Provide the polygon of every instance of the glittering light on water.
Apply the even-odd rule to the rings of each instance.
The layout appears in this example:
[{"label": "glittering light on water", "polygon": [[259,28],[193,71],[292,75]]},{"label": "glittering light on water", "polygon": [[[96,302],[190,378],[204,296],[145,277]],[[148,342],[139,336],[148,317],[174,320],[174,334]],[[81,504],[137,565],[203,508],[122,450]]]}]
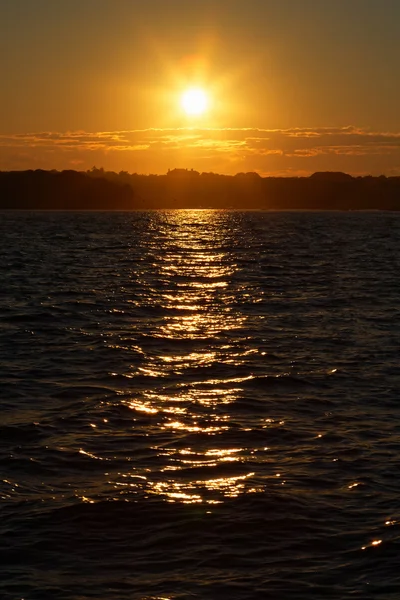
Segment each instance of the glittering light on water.
[{"label": "glittering light on water", "polygon": [[81,496],[80,499],[85,503],[94,504],[95,502],[94,500],[90,498],[85,496]]},{"label": "glittering light on water", "polygon": [[126,404],[132,409],[140,412],[144,412],[150,414],[155,414],[159,412],[158,409],[155,408],[149,404],[135,400],[131,400]]},{"label": "glittering light on water", "polygon": [[[166,497],[169,502],[197,503],[205,502],[214,504],[222,502],[223,497],[235,498],[246,492],[253,492],[260,491],[256,488],[246,489],[245,485],[247,480],[256,474],[253,472],[247,474],[228,477],[223,477],[208,479],[194,479],[193,481],[185,483],[174,480],[158,482],[150,482],[150,489],[151,493]],[[217,493],[222,497],[218,498],[213,497],[210,498],[201,493],[202,489],[206,493]]]},{"label": "glittering light on water", "polygon": [[97,456],[94,454],[86,451],[81,448],[80,450],[79,448],[79,454],[81,454],[93,459],[102,461],[104,460],[108,460],[108,459]]},{"label": "glittering light on water", "polygon": [[178,421],[175,421],[164,424],[164,428],[170,428],[174,430],[182,430],[190,432],[197,432],[206,433],[210,434],[222,431],[224,429],[228,429],[227,425],[226,427],[215,426],[209,426],[189,425],[185,423]]},{"label": "glittering light on water", "polygon": [[361,548],[363,550],[367,549],[369,547],[375,547],[379,546],[382,542],[384,540],[380,539],[379,540],[375,540],[373,541],[368,545]]}]

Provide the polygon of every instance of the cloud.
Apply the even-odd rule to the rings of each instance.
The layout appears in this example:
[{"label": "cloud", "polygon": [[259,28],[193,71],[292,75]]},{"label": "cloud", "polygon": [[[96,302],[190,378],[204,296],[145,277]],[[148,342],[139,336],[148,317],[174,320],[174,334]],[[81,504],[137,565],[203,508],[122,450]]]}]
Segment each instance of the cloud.
[{"label": "cloud", "polygon": [[355,173],[370,172],[374,174],[386,172],[400,172],[400,132],[376,132],[352,126],[338,127],[275,129],[241,128],[213,129],[153,129],[105,132],[40,132],[0,135],[0,169],[28,168],[69,168],[73,165],[81,165],[82,170],[96,164],[107,169],[162,173],[168,168],[185,167],[231,173],[241,170],[256,170],[263,174],[302,172],[310,173],[322,169],[342,170]]}]

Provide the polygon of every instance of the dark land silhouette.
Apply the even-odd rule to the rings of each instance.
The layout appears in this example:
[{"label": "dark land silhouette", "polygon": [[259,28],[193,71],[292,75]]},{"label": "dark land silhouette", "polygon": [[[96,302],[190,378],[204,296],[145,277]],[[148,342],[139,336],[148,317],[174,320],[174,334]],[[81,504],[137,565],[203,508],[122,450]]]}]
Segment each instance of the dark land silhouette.
[{"label": "dark land silhouette", "polygon": [[124,210],[170,208],[216,208],[294,210],[400,210],[400,177],[355,177],[339,172],[322,172],[301,178],[268,177],[264,178],[255,173],[239,173],[234,176],[221,175],[213,173],[200,173],[194,170],[174,169],[163,175],[143,175],[125,172],[116,173],[95,168],[85,172],[69,170],[60,172],[39,170],[0,172],[0,209],[57,210]]}]

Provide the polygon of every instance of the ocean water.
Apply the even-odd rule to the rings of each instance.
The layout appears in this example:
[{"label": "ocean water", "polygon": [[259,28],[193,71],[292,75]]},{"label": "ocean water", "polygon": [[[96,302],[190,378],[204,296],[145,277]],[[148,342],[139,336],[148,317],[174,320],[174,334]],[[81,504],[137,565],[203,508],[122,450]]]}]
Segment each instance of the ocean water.
[{"label": "ocean water", "polygon": [[0,596],[2,600],[297,599],[397,599],[400,595],[400,281],[400,215],[395,213],[298,213],[185,210],[123,213],[4,212],[0,214]]}]

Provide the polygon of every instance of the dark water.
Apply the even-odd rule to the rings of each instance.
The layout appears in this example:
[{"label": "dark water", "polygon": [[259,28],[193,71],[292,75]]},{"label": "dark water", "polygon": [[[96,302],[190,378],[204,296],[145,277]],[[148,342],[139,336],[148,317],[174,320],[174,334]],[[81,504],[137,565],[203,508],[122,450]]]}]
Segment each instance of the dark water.
[{"label": "dark water", "polygon": [[163,211],[134,213],[0,213],[1,276],[0,351],[1,370],[0,473],[1,496],[0,596],[3,600],[172,599],[396,599],[400,597],[400,399],[399,394],[400,216],[388,213],[285,213],[205,211]]}]

